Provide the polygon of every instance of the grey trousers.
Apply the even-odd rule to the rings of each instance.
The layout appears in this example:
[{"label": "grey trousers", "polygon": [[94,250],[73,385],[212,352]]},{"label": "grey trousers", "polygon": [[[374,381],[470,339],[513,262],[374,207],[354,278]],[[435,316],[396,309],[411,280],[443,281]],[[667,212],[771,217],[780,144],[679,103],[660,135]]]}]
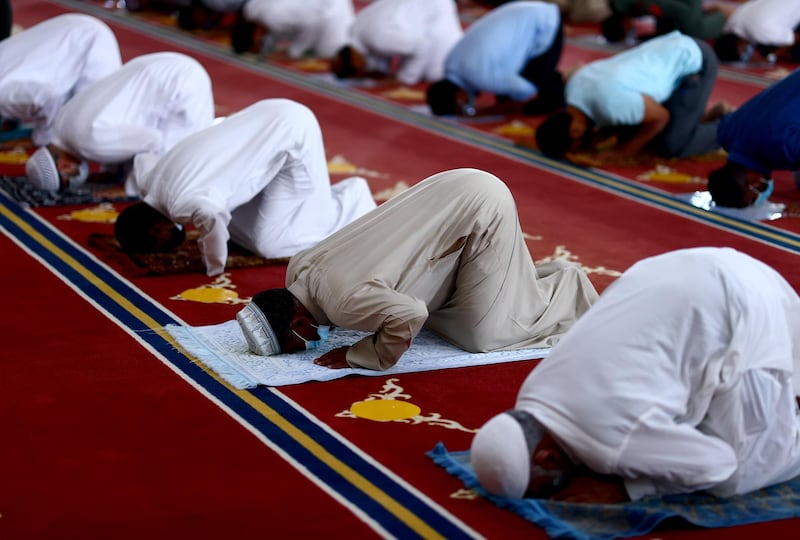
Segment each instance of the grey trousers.
[{"label": "grey trousers", "polygon": [[701,49],[703,60],[701,69],[698,73],[687,76],[664,104],[670,114],[670,121],[655,142],[656,152],[665,157],[685,157],[707,153],[719,149],[720,145],[717,139],[717,128],[719,121],[702,122],[710,95],[716,81],[718,62],[713,49],[705,42],[696,40]]}]

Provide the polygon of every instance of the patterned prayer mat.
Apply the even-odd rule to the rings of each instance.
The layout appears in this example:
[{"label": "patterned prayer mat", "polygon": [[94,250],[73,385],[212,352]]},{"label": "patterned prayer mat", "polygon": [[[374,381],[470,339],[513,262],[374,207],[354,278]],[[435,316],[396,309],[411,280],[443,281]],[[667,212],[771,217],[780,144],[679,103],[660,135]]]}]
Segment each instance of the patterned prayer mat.
[{"label": "patterned prayer mat", "polygon": [[679,518],[699,527],[716,528],[790,518],[800,516],[800,478],[744,495],[724,499],[701,493],[650,498],[623,504],[586,504],[568,503],[537,499],[514,499],[490,495],[482,489],[470,465],[468,451],[449,452],[441,442],[427,454],[433,461],[464,482],[467,487],[502,508],[506,508],[542,527],[552,538],[571,538],[579,540],[603,540],[647,534],[662,522],[671,518]]},{"label": "patterned prayer mat", "polygon": [[[22,125],[23,126],[14,125],[10,127],[5,125],[0,125],[0,143],[5,143],[23,140],[29,140],[32,132],[30,127]],[[0,149],[2,149],[3,145],[0,145]],[[3,121],[0,118],[0,123]]]},{"label": "patterned prayer mat", "polygon": [[137,200],[125,194],[123,186],[119,184],[89,183],[62,192],[54,193],[40,190],[31,185],[24,176],[13,177],[7,176],[0,176],[0,187],[7,195],[20,204],[30,208],[48,206],[95,204],[106,202],[121,202]]},{"label": "patterned prayer mat", "polygon": [[260,386],[277,386],[297,384],[309,381],[327,381],[354,374],[373,376],[385,376],[389,375],[532,359],[545,357],[549,352],[549,348],[529,349],[483,353],[469,353],[450,344],[431,332],[424,330],[416,337],[411,347],[392,369],[381,371],[357,368],[332,369],[313,364],[313,360],[335,348],[350,345],[371,334],[340,328],[331,329],[330,338],[317,349],[289,354],[282,354],[267,357],[249,353],[247,343],[236,320],[231,320],[221,324],[197,327],[170,325],[164,327],[187,351],[216,372],[229,383],[239,389]]},{"label": "patterned prayer mat", "polygon": [[[197,242],[200,233],[195,230],[187,231],[187,239],[178,251],[171,253],[137,254],[128,254],[122,251],[115,237],[109,234],[93,233],[89,236],[89,246],[95,249],[101,258],[117,267],[128,277],[134,277],[167,275],[187,273],[205,273],[205,269]],[[229,252],[226,264],[226,269],[244,268],[276,264],[288,264],[288,258],[268,259],[255,255],[237,244],[229,242],[228,246]]]}]

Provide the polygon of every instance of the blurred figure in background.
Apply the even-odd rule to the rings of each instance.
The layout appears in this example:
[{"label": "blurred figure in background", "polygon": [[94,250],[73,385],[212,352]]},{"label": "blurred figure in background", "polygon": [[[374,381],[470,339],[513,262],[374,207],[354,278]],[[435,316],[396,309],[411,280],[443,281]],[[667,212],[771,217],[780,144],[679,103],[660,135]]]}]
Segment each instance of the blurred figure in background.
[{"label": "blurred figure in background", "polygon": [[96,18],[81,14],[65,14],[44,21],[12,36],[0,41],[0,117],[4,120],[20,121],[33,124],[32,139],[37,146],[49,143],[52,137],[52,125],[57,114],[67,101],[100,79],[118,70],[121,65],[120,51],[115,35],[105,23]]},{"label": "blurred figure in background", "polygon": [[242,53],[252,49],[255,44],[255,35],[258,27],[267,32],[272,43],[276,44],[283,39],[289,39],[289,44],[286,52],[290,58],[298,58],[306,54],[324,58],[332,58],[347,42],[348,31],[356,18],[352,0],[247,0],[241,8],[241,17],[233,27],[232,40],[235,52]]},{"label": "blurred figure in background", "polygon": [[347,45],[339,50],[332,63],[332,70],[339,78],[394,75],[402,83],[411,85],[424,81],[437,81],[443,77],[445,59],[455,44],[463,35],[456,4],[453,0],[376,0],[358,12],[351,28]]},{"label": "blurred figure in background", "polygon": [[767,61],[771,63],[781,60],[800,63],[800,43],[798,29],[800,22],[800,0],[751,0],[733,8],[725,26],[725,33],[715,41],[714,48],[720,60],[724,62],[736,62]]},{"label": "blurred figure in background", "polygon": [[[512,2],[493,9],[470,26],[448,55],[445,64],[444,79],[433,83],[427,91],[427,100],[433,115],[451,115],[498,114],[520,112],[527,114],[544,114],[564,105],[564,78],[557,70],[563,46],[563,30],[558,7],[553,4],[531,0]],[[475,107],[476,96],[483,91],[495,95],[496,102],[493,107],[478,112]]]}]

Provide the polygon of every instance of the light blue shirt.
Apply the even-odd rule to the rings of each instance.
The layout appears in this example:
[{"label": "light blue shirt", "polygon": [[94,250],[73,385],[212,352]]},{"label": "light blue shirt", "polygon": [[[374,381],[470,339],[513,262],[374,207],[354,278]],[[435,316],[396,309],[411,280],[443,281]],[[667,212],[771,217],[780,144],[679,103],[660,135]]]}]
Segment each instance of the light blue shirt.
[{"label": "light blue shirt", "polygon": [[644,103],[642,95],[648,96],[658,103],[664,103],[681,83],[685,76],[699,72],[703,62],[702,51],[694,39],[677,31],[650,40],[636,47],[608,58],[591,62],[576,72],[568,81],[565,92],[566,103],[580,109],[600,127],[616,125],[636,125],[641,123],[644,117]]},{"label": "light blue shirt", "polygon": [[538,1],[514,1],[494,9],[470,26],[448,56],[445,65],[445,77],[471,94],[485,91],[498,95],[505,95],[516,101],[525,101],[532,98],[539,91],[535,85],[519,74],[529,60],[541,55],[551,47],[560,24],[560,14],[557,5]]}]

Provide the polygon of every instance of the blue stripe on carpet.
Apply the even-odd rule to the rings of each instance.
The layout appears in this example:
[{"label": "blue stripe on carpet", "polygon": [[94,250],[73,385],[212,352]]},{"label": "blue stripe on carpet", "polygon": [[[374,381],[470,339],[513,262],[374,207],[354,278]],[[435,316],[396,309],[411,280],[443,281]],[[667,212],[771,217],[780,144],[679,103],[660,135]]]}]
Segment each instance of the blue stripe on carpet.
[{"label": "blue stripe on carpet", "polygon": [[[181,324],[177,318],[71,241],[32,212],[25,210],[0,191],[0,228],[9,237],[124,329],[128,330],[155,352],[157,357],[169,364],[227,408],[233,416],[261,435],[267,444],[279,451],[297,468],[324,486],[326,490],[374,522],[374,528],[398,537],[422,536],[432,534],[448,538],[472,538],[476,533],[445,510],[396,480],[369,457],[354,450],[336,434],[329,432],[272,389],[263,388],[252,391],[235,391],[183,354],[159,327],[169,323]],[[333,463],[303,441],[305,436],[333,457]],[[278,425],[283,421],[300,430],[302,437],[296,437]],[[265,414],[265,407],[278,417]]]}]

